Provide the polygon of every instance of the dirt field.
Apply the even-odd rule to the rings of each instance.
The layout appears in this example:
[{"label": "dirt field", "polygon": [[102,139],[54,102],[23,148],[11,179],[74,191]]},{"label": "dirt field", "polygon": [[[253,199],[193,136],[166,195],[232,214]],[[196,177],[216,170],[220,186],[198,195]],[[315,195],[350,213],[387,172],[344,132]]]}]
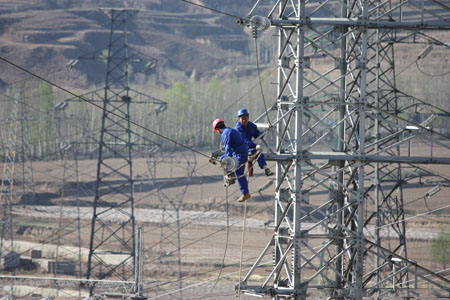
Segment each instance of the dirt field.
[{"label": "dirt field", "polygon": [[[239,280],[239,269],[242,248],[242,277],[247,272],[272,236],[273,231],[274,183],[259,193],[260,188],[271,180],[258,169],[250,180],[250,191],[253,196],[248,202],[244,242],[242,246],[244,204],[235,201],[240,194],[236,184],[227,189],[223,186],[221,170],[216,166],[209,164],[206,157],[181,152],[150,158],[138,158],[134,160],[135,192],[136,209],[135,214],[137,223],[144,226],[145,254],[144,276],[146,280],[144,286],[149,295],[161,299],[173,299],[179,296],[178,271],[183,275],[182,291],[184,299],[228,299],[234,297],[234,286]],[[77,249],[77,217],[80,217],[81,259],[84,265],[87,259],[92,211],[90,207],[94,193],[96,170],[96,160],[80,160],[78,164],[80,187],[79,203],[75,191],[75,170],[71,162],[58,161],[33,163],[36,199],[33,203],[23,197],[13,208],[15,241],[17,245],[15,250],[25,257],[31,256],[31,250],[41,249],[43,257],[52,258],[59,243],[59,256],[75,260]],[[449,185],[438,177],[415,178],[403,186],[407,230],[408,258],[416,261],[420,264],[435,271],[443,269],[440,264],[431,260],[429,253],[429,240],[438,234],[439,227],[449,222],[450,208],[441,209],[449,204]],[[15,270],[15,275],[53,277],[38,267],[31,270]],[[177,226],[174,215],[179,211],[181,271],[176,262],[177,256]],[[450,169],[441,166],[429,165],[423,167],[450,178]],[[328,197],[327,193],[319,191],[311,196],[310,201],[315,204],[323,203]],[[423,195],[438,183],[442,184],[440,192],[427,200]],[[414,149],[421,155],[426,155],[428,148],[419,146]],[[268,258],[262,272],[268,274],[272,267]],[[386,230],[381,232],[383,236],[395,238],[395,233]],[[115,223],[122,221],[115,215],[111,215],[108,221]],[[422,213],[439,208],[435,213],[417,217]],[[166,282],[156,291],[156,282]],[[221,277],[219,282],[214,286],[220,272]],[[241,296],[242,300],[255,297]]]}]

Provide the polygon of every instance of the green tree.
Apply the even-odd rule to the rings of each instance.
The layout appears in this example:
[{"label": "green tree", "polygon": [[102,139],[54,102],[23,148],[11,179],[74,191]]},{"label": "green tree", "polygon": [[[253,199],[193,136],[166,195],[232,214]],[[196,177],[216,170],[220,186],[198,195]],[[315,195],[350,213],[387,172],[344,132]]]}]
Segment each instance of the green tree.
[{"label": "green tree", "polygon": [[430,253],[433,259],[443,264],[443,269],[446,269],[447,264],[450,262],[450,227],[445,228],[441,227],[437,236],[431,242],[430,249]]},{"label": "green tree", "polygon": [[166,128],[167,132],[162,134],[167,134],[173,137],[177,140],[181,142],[187,142],[189,138],[189,128],[190,123],[189,119],[192,108],[190,104],[191,94],[186,84],[181,82],[175,82],[171,87],[164,92],[163,97],[168,103],[168,108],[167,113],[169,116],[169,123]]},{"label": "green tree", "polygon": [[33,145],[38,148],[38,155],[42,157],[52,152],[55,145],[55,135],[53,125],[53,120],[52,115],[54,103],[54,97],[53,90],[50,84],[44,82],[39,85],[37,90],[38,102],[38,106],[40,112],[34,112],[34,120],[31,125],[30,132],[31,137]]}]

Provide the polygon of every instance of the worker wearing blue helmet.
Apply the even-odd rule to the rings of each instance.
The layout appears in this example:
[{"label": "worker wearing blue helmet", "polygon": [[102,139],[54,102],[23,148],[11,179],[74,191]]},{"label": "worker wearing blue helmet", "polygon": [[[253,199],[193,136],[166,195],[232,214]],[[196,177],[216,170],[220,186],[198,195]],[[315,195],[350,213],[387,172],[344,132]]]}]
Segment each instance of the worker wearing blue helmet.
[{"label": "worker wearing blue helmet", "polygon": [[[255,124],[249,121],[249,113],[247,109],[243,108],[238,111],[237,116],[239,120],[236,125],[235,128],[241,135],[247,144],[249,152],[253,154],[257,151],[256,148],[256,144],[252,140],[252,138],[257,138],[261,133]],[[270,176],[273,175],[272,171],[268,167],[264,156],[261,152],[257,160],[259,167],[264,170],[266,176]]]}]

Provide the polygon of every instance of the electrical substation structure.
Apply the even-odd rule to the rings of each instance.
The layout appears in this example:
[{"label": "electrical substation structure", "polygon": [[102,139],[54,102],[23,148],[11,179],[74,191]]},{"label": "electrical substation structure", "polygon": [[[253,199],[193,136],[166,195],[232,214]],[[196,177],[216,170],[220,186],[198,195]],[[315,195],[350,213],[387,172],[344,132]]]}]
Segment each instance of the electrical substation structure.
[{"label": "electrical substation structure", "polygon": [[[0,253],[0,261],[8,260],[7,257],[8,253],[14,253],[14,233],[13,206],[20,202],[23,203],[35,203],[36,198],[35,196],[32,158],[33,154],[30,141],[29,128],[30,118],[25,109],[24,89],[21,85],[11,89],[14,96],[5,95],[12,103],[12,110],[10,116],[5,123],[6,133],[3,138],[2,169],[2,175],[0,191],[1,214]],[[13,284],[9,288],[13,290]]]},{"label": "electrical substation structure", "polygon": [[[450,280],[408,259],[407,249],[403,186],[410,180],[428,172],[421,166],[428,164],[450,165],[449,138],[432,129],[433,119],[439,116],[450,116],[448,112],[397,90],[394,51],[397,43],[415,43],[419,45],[449,47],[431,36],[433,31],[450,31],[450,8],[441,1],[362,0],[298,1],[278,0],[271,5],[257,0],[247,18],[239,21],[262,34],[270,27],[275,29],[278,40],[278,86],[275,104],[255,121],[273,120],[270,125],[275,131],[275,144],[268,149],[267,160],[276,161],[275,229],[272,237],[257,260],[244,278],[236,287],[237,292],[270,296],[274,299],[303,299],[320,296],[329,299],[362,299],[368,297],[379,299],[386,297],[421,298],[430,290],[441,297],[450,297]],[[254,278],[264,258],[270,255],[273,261],[272,271],[262,281]],[[424,141],[430,145],[430,152],[424,156],[416,154],[410,146],[413,141]],[[328,193],[328,197],[319,203],[310,202],[310,195]],[[327,146],[326,140],[334,140],[334,146]]]},{"label": "electrical substation structure", "polygon": [[[95,279],[100,280],[108,277],[112,277],[125,282],[136,282],[135,275],[140,273],[135,271],[136,261],[136,225],[134,213],[135,206],[134,195],[134,184],[132,160],[132,153],[138,149],[147,151],[147,154],[158,150],[158,145],[140,134],[133,129],[130,122],[131,106],[138,104],[152,104],[159,110],[166,105],[164,102],[129,88],[130,64],[134,62],[145,63],[144,69],[149,69],[149,64],[154,67],[154,61],[149,62],[148,59],[142,58],[129,47],[127,40],[127,20],[136,14],[138,10],[116,9],[106,9],[102,10],[110,19],[110,36],[106,57],[98,52],[98,59],[106,59],[106,80],[104,89],[91,93],[91,101],[100,102],[103,106],[101,130],[98,142],[98,158],[97,173],[87,269],[87,279]],[[119,221],[113,222],[106,219],[113,215]],[[95,283],[90,286],[90,293],[95,294]]]},{"label": "electrical substation structure", "polygon": [[[183,154],[181,158],[177,159],[173,157],[168,158],[161,155],[162,161],[158,162],[156,157],[150,157],[147,161],[148,171],[149,177],[156,189],[156,193],[159,200],[161,209],[160,236],[157,264],[156,281],[155,291],[157,295],[167,293],[169,289],[173,289],[172,286],[176,284],[176,293],[171,294],[171,299],[183,300],[183,280],[181,244],[182,238],[181,230],[183,225],[181,221],[180,213],[183,209],[184,197],[195,174],[197,166],[197,162],[194,155],[191,160],[188,155]],[[175,195],[170,195],[163,189],[157,187],[157,167],[170,169],[170,178],[176,178],[177,183],[180,187]],[[186,168],[186,173],[178,177],[174,177],[172,169],[174,164],[177,168]],[[181,174],[177,170],[176,175]]]}]

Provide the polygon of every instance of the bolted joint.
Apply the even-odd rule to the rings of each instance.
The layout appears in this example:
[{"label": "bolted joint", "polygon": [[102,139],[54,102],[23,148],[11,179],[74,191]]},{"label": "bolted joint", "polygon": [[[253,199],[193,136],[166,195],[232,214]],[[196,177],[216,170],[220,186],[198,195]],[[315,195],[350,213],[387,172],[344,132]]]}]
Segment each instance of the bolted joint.
[{"label": "bolted joint", "polygon": [[340,58],[336,58],[335,61],[335,67],[336,69],[345,70],[347,69],[347,61],[346,63],[345,59]]},{"label": "bolted joint", "polygon": [[359,58],[356,61],[356,66],[355,64],[356,69],[367,69],[367,61],[365,59]]},{"label": "bolted joint", "polygon": [[311,65],[311,58],[308,56],[304,56],[304,57],[299,59],[299,65],[300,67],[305,69],[309,69]]},{"label": "bolted joint", "polygon": [[290,68],[290,57],[286,56],[282,56],[280,60],[281,67],[286,68]]}]

